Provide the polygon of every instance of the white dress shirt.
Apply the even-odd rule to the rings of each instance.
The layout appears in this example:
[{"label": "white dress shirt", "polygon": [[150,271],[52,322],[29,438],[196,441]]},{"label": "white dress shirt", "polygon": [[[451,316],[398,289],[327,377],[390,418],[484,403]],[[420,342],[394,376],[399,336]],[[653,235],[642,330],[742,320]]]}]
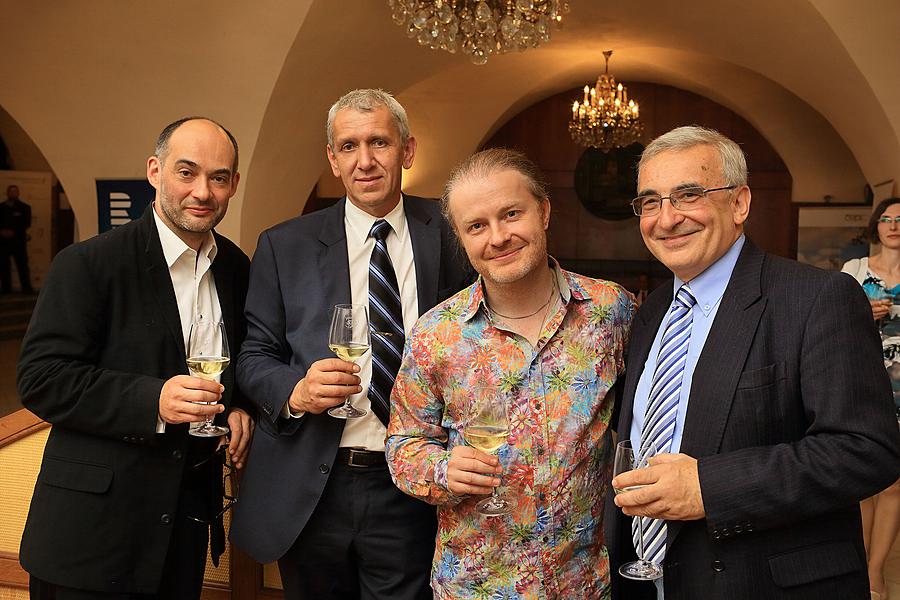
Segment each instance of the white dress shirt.
[{"label": "white dress shirt", "polygon": [[[386,244],[397,278],[402,305],[404,331],[407,337],[419,316],[415,268],[412,245],[402,199],[397,206],[383,218],[391,225],[392,230],[386,238]],[[377,218],[363,211],[345,199],[345,225],[352,303],[368,305],[369,271],[370,258],[376,241],[368,234]],[[368,393],[372,367],[371,350],[355,362],[360,366],[359,376],[361,380],[362,392],[351,397],[351,405],[369,412],[364,417],[347,420],[340,443],[340,447],[361,447],[375,451],[384,451],[386,429],[371,409]]]},{"label": "white dress shirt", "polygon": [[[192,249],[171,230],[162,220],[157,213],[154,204],[154,216],[164,256],[169,272],[175,294],[181,325],[183,343],[187,353],[188,338],[192,321],[200,318],[217,322],[222,318],[214,277],[210,267],[217,253],[215,239],[211,231],[198,252]],[[157,433],[165,432],[165,422],[158,418]]]}]

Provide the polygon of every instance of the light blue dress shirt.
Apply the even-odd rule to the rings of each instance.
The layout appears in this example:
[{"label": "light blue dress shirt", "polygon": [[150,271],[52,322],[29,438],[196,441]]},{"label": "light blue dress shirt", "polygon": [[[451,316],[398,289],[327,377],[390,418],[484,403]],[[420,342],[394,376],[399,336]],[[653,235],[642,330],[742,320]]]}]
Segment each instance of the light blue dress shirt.
[{"label": "light blue dress shirt", "polygon": [[[698,303],[692,307],[692,331],[682,379],[673,438],[670,453],[678,453],[680,449],[694,370],[707,338],[725,290],[729,282],[735,265],[746,238],[742,234],[724,255],[699,275],[687,284]],[[672,303],[669,308],[656,334],[638,383],[635,394],[630,439],[634,441],[640,440],[641,430],[645,419],[650,389],[657,362],[662,336],[670,315]],[[675,276],[673,287],[673,305],[677,291],[684,282]],[[658,600],[663,600],[662,578],[656,582]]]}]

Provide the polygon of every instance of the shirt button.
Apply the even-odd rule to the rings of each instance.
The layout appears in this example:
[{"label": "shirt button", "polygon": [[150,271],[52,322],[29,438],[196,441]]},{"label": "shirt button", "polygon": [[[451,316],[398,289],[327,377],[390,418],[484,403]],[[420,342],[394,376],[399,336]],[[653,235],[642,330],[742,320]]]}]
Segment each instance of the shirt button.
[{"label": "shirt button", "polygon": [[721,572],[725,570],[725,566],[724,565],[721,561],[717,560],[714,560],[711,565],[713,570],[717,572]]},{"label": "shirt button", "polygon": [[320,473],[325,474],[329,473],[330,469],[329,465],[322,463],[324,464],[320,464],[318,468]]},{"label": "shirt button", "polygon": [[162,514],[160,518],[160,522],[165,525],[167,525],[171,523],[171,516],[168,514]]},{"label": "shirt button", "polygon": [[547,537],[546,535],[542,537],[543,544],[544,543],[548,543],[549,541],[548,535]]}]

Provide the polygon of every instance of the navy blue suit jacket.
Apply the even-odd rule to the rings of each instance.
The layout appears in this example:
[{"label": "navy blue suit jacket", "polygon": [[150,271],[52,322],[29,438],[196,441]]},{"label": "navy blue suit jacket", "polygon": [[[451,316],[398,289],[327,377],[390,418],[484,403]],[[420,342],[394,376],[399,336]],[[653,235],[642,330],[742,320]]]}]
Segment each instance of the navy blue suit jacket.
[{"label": "navy blue suit jacket", "polygon": [[[284,222],[262,233],[251,265],[250,286],[246,306],[248,334],[238,360],[238,379],[243,391],[259,408],[260,416],[231,526],[231,541],[263,564],[280,558],[292,545],[305,526],[325,487],[339,444],[345,421],[322,414],[307,414],[296,420],[279,416],[294,387],[314,362],[333,356],[327,345],[333,305],[352,302],[342,199],[332,207]],[[404,195],[404,207],[414,255],[419,315],[472,282],[471,273],[436,202]]]}]

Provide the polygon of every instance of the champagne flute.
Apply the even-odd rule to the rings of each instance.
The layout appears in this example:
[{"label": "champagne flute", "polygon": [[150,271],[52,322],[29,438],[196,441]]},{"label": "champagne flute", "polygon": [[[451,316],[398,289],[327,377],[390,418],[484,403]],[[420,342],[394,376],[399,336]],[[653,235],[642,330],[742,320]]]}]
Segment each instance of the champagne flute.
[{"label": "champagne flute", "polygon": [[[370,349],[370,331],[366,305],[360,304],[339,304],[334,306],[329,338],[329,349],[337,355],[340,359],[352,362],[364,355]],[[350,396],[347,396],[343,405],[332,407],[327,411],[330,416],[342,419],[358,418],[366,415],[368,411],[353,407],[350,402]]]},{"label": "champagne flute", "polygon": [[[507,441],[509,429],[505,396],[494,387],[479,387],[475,388],[474,408],[474,415],[464,428],[464,438],[467,444],[484,452],[493,454],[501,448]],[[476,505],[477,512],[483,516],[491,517],[507,514],[511,511],[511,503],[505,498],[499,496],[497,486],[489,497],[480,501]]]},{"label": "champagne flute", "polygon": [[[642,448],[636,453],[630,440],[624,440],[617,444],[614,460],[613,477],[625,472],[649,466],[648,460],[657,453],[656,448],[651,442],[645,442]],[[634,516],[638,523],[639,530],[638,541],[638,560],[624,564],[619,569],[619,573],[624,577],[635,580],[651,581],[663,577],[663,570],[661,565],[645,560],[645,552],[643,536],[643,518]],[[616,495],[645,487],[642,485],[634,485],[622,489],[614,488]]]},{"label": "champagne flute", "polygon": [[[221,373],[226,369],[230,362],[230,356],[224,322],[206,320],[199,318],[192,323],[188,341],[187,356],[187,364],[189,371],[192,376],[212,381],[217,381]],[[190,426],[189,434],[200,437],[217,437],[230,433],[229,427],[213,424],[213,416],[208,416],[205,421],[198,426]],[[198,404],[216,404],[214,403],[198,402]]]}]

